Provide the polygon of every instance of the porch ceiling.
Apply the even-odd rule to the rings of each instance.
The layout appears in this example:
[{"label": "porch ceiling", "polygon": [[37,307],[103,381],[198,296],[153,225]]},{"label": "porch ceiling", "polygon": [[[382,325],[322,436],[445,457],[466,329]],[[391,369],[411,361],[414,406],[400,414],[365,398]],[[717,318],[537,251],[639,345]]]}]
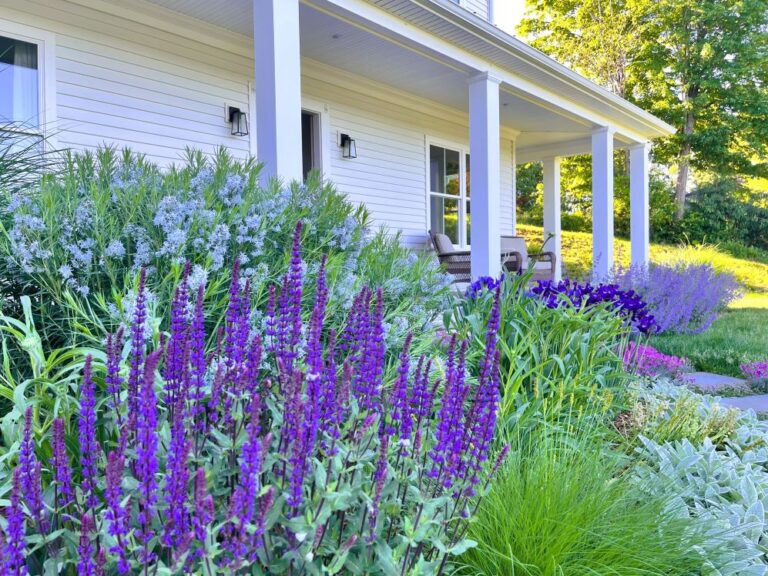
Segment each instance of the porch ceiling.
[{"label": "porch ceiling", "polygon": [[[301,28],[301,52],[303,57],[325,64],[456,110],[459,122],[467,122],[468,98],[467,78],[473,71],[446,58],[434,50],[340,14],[302,2],[300,10]],[[517,147],[522,157],[537,156],[540,150],[550,154],[561,142],[566,150],[571,150],[574,142],[587,142],[595,124],[559,110],[510,85],[502,84],[501,103],[501,121],[503,127],[518,132]],[[250,45],[252,32],[252,0],[230,0],[215,2],[208,0],[150,0],[153,4],[217,26],[246,37]],[[617,139],[616,146],[627,143]]]}]

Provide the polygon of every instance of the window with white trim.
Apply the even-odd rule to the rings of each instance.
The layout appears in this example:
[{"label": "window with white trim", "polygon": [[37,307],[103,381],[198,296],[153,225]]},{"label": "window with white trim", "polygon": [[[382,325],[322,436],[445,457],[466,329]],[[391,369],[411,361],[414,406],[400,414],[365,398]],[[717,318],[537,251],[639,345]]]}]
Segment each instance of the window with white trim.
[{"label": "window with white trim", "polygon": [[471,242],[470,209],[470,189],[469,182],[470,156],[460,149],[429,144],[429,200],[430,228],[433,232],[446,234],[457,247],[468,247]]},{"label": "window with white trim", "polygon": [[42,124],[41,107],[40,48],[38,44],[0,34],[0,125],[9,125],[32,130],[40,129]]}]

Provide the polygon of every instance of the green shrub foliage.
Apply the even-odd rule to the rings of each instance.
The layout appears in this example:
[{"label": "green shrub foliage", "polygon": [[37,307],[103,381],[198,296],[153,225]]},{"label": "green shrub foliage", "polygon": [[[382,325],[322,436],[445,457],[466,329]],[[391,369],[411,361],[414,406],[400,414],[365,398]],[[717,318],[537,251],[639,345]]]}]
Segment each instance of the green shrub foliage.
[{"label": "green shrub foliage", "polygon": [[75,335],[86,336],[113,329],[130,315],[131,301],[125,297],[134,289],[139,268],[147,269],[147,286],[163,317],[186,263],[191,263],[190,282],[193,288],[204,283],[213,318],[219,316],[225,305],[230,270],[236,258],[240,261],[242,277],[251,279],[253,298],[264,304],[269,283],[281,278],[288,266],[287,246],[296,220],[304,221],[302,241],[309,263],[309,276],[316,273],[321,254],[326,254],[329,283],[335,304],[331,316],[350,303],[354,294],[364,285],[385,287],[389,317],[401,341],[408,329],[419,329],[441,308],[448,281],[431,257],[413,254],[401,246],[396,235],[369,231],[368,215],[363,207],[356,207],[332,187],[313,176],[304,184],[259,186],[259,166],[252,160],[237,162],[223,148],[211,159],[191,150],[183,164],[164,171],[137,154],[106,148],[90,153],[68,155],[62,173],[44,178],[37,191],[0,197],[0,221],[4,229],[0,237],[0,298],[6,311],[20,318],[19,295],[30,295],[41,336],[54,348],[76,342]]}]

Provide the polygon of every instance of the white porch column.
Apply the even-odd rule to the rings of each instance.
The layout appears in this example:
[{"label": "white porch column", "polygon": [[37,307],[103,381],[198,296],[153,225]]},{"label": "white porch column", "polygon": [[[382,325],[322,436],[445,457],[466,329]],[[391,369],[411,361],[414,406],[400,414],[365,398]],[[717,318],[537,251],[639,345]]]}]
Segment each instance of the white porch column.
[{"label": "white porch column", "polygon": [[649,225],[649,177],[650,161],[649,157],[650,143],[631,144],[630,149],[630,224],[631,246],[631,262],[633,266],[647,267],[650,261],[649,250],[650,238]]},{"label": "white porch column", "polygon": [[472,226],[471,267],[473,277],[487,276],[496,277],[500,274],[501,190],[499,80],[488,73],[481,73],[471,78],[469,84],[469,106],[472,204],[471,222]]},{"label": "white porch column", "polygon": [[511,144],[512,148],[512,212],[511,216],[512,224],[512,235],[517,235],[517,163],[516,144],[516,140],[512,140]]},{"label": "white porch column", "polygon": [[256,100],[256,120],[258,160],[264,163],[262,178],[265,182],[271,177],[277,176],[286,180],[301,180],[303,175],[301,145],[301,72],[300,53],[299,0],[253,0],[254,44]]},{"label": "white porch column", "polygon": [[603,127],[594,131],[592,135],[592,207],[593,229],[593,274],[596,279],[603,279],[613,270],[614,262],[614,218],[613,139],[614,131],[609,127]]},{"label": "white porch column", "polygon": [[560,157],[549,157],[542,160],[544,193],[543,197],[544,221],[544,250],[554,252],[556,256],[556,266],[554,280],[558,282],[561,278],[562,261],[561,256],[562,235],[561,228],[561,197],[560,174]]}]

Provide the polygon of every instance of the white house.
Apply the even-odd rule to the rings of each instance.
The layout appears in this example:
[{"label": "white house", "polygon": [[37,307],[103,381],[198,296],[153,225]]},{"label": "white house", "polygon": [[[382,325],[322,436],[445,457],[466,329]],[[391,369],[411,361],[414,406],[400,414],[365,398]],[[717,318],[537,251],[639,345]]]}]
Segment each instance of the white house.
[{"label": "white house", "polygon": [[[492,0],[0,0],[0,122],[21,121],[55,137],[57,146],[78,149],[109,143],[127,146],[164,165],[178,161],[185,146],[192,145],[208,152],[223,144],[242,157],[252,153],[265,163],[265,174],[294,180],[315,167],[355,201],[366,203],[375,221],[400,230],[410,246],[425,246],[428,228],[447,232],[458,247],[471,244],[473,275],[498,273],[500,235],[515,233],[515,164],[542,160],[545,177],[545,234],[554,233],[554,252],[560,253],[559,158],[592,152],[594,252],[598,275],[613,266],[613,195],[612,154],[617,147],[630,149],[632,261],[648,262],[648,142],[674,132],[671,126],[592,83],[494,26]],[[247,135],[236,135],[239,117],[233,108],[245,113],[251,127]]]}]

